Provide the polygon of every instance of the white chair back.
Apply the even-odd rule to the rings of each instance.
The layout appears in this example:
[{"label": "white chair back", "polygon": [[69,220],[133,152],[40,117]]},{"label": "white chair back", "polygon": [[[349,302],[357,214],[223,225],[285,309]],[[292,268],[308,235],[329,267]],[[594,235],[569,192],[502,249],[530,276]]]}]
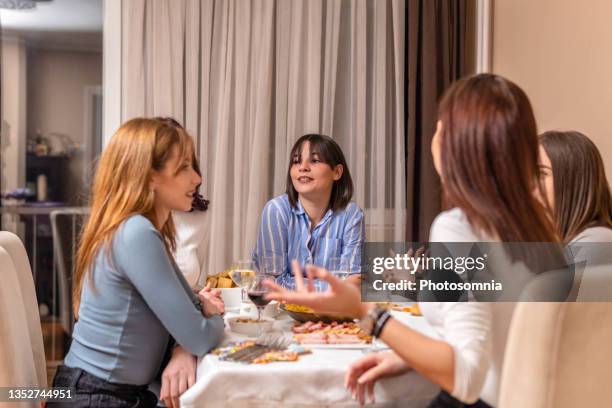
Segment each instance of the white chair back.
[{"label": "white chair back", "polygon": [[580,406],[597,407],[611,406],[612,400],[609,388],[609,371],[612,364],[612,355],[609,351],[612,340],[612,303],[598,302],[584,302],[580,303],[568,302],[525,302],[517,305],[512,322],[506,349],[500,391],[499,408],[567,408]]},{"label": "white chair back", "polygon": [[0,386],[34,386],[45,387],[47,384],[45,355],[38,307],[32,274],[26,251],[18,237],[10,232],[0,231],[0,277],[1,281],[0,292]]}]

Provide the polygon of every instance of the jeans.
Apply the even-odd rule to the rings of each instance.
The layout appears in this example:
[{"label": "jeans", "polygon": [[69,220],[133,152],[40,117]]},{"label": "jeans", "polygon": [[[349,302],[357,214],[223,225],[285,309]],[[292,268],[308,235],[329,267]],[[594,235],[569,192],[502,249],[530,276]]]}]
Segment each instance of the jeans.
[{"label": "jeans", "polygon": [[73,368],[62,365],[57,370],[53,383],[53,387],[75,387],[75,392],[71,400],[63,401],[47,401],[46,408],[80,408],[84,407],[103,408],[154,408],[157,404],[157,397],[147,389],[147,385],[139,386],[135,385],[112,383],[101,379],[79,368]]},{"label": "jeans", "polygon": [[492,408],[490,405],[479,399],[479,400],[472,404],[465,404],[453,397],[445,391],[441,391],[430,403],[427,408]]}]

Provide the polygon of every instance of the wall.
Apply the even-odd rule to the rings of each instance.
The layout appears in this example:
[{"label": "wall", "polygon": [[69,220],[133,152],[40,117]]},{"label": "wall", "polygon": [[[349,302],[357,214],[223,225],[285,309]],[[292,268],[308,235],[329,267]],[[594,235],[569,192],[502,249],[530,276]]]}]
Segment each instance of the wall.
[{"label": "wall", "polygon": [[25,47],[22,41],[16,38],[4,38],[2,45],[2,118],[3,122],[2,127],[3,136],[2,143],[3,154],[2,183],[2,189],[10,190],[20,187],[25,187],[25,163],[20,159],[25,153],[26,118],[25,114],[26,98],[26,54]]},{"label": "wall", "polygon": [[[28,112],[28,134],[34,134],[38,129],[44,135],[54,132],[65,134],[82,146],[91,135],[84,135],[84,116],[85,86],[100,86],[102,82],[102,55],[98,52],[88,52],[38,49],[34,48],[28,51],[28,96],[27,100]],[[70,167],[71,171],[71,180],[67,181],[69,197],[80,197],[85,190],[82,182],[83,174],[83,155],[79,154],[71,159]],[[71,204],[78,204],[75,200]]]},{"label": "wall", "polygon": [[600,150],[605,163],[608,179],[612,178],[612,0],[591,0],[584,2],[573,0],[494,0],[493,23],[493,52],[492,71],[512,79],[527,92],[534,107],[540,131],[555,129],[574,129],[589,135]]},{"label": "wall", "polygon": [[[2,113],[0,153],[0,174],[1,178],[0,185],[0,190],[12,190],[19,187],[25,187],[25,163],[20,158],[25,157],[25,145],[26,123],[25,109],[26,103],[26,53],[24,44],[20,39],[3,37],[2,42],[1,68],[2,94]],[[18,231],[17,225],[11,216],[3,215],[1,225],[4,230]]]}]

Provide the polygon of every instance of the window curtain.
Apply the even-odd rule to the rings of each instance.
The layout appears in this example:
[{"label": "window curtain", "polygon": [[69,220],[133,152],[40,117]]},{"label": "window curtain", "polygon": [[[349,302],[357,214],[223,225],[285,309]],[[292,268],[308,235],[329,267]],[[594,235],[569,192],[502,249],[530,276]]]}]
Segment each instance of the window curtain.
[{"label": "window curtain", "polygon": [[475,12],[474,0],[410,0],[405,3],[407,17],[406,34],[407,47],[406,60],[407,81],[405,94],[407,119],[406,150],[407,203],[406,236],[409,241],[427,241],[431,224],[441,209],[443,200],[439,178],[434,168],[430,150],[432,138],[436,128],[438,102],[444,90],[454,81],[472,71],[473,67],[468,57],[473,34],[469,29],[469,19]]},{"label": "window curtain", "polygon": [[355,186],[354,200],[365,210],[367,240],[403,241],[406,237],[405,56],[405,2],[400,0],[130,0],[122,2],[122,121],[137,116],[173,116],[183,123],[195,140],[203,172],[203,194],[212,201],[201,227],[205,229],[203,271],[210,274],[223,270],[235,259],[249,257],[255,242],[261,211],[267,200],[284,192],[290,149],[297,138],[306,133],[324,133],[336,139],[345,153]]}]

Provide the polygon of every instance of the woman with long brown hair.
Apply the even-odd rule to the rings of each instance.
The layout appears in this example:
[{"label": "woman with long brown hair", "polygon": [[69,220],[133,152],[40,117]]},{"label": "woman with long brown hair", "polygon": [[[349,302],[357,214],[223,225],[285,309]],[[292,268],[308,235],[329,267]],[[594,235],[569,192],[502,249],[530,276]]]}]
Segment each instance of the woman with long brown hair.
[{"label": "woman with long brown hair", "polygon": [[[155,119],[137,118],[127,122],[118,129],[102,154],[94,180],[90,215],[82,231],[76,261],[74,286],[75,324],[72,343],[63,365],[59,367],[54,380],[54,387],[75,387],[75,395],[69,407],[155,407],[158,398],[146,389],[160,369],[171,337],[190,354],[202,356],[218,343],[223,331],[222,302],[207,290],[195,295],[174,263],[171,253],[175,246],[175,232],[171,210],[187,211],[191,208],[194,195],[201,179],[194,169],[194,149],[192,139],[183,129]],[[48,407],[60,405],[49,402]]]},{"label": "woman with long brown hair", "polygon": [[601,156],[595,144],[585,135],[576,131],[547,131],[540,136],[540,154],[541,168],[540,173],[545,189],[545,195],[554,214],[553,218],[562,239],[565,243],[588,242],[612,242],[612,197]]},{"label": "woman with long brown hair", "polygon": [[[441,178],[444,193],[453,208],[440,214],[431,227],[430,238],[431,242],[557,242],[558,238],[543,206],[533,195],[533,190],[538,188],[538,142],[535,118],[528,98],[519,87],[505,78],[489,74],[481,74],[457,81],[446,92],[440,104],[437,130],[432,143],[432,151],[435,167]],[[427,302],[419,304],[424,317],[437,333],[438,339],[426,336],[400,323],[387,312],[369,304],[360,303],[360,291],[338,280],[323,269],[310,266],[309,275],[328,281],[330,288],[326,293],[311,293],[303,284],[298,264],[294,264],[296,280],[300,289],[295,293],[268,282],[273,291],[269,298],[310,306],[317,311],[347,314],[359,318],[363,329],[382,340],[394,351],[386,353],[373,353],[359,360],[351,366],[346,377],[347,388],[363,403],[367,392],[373,398],[374,383],[381,378],[398,375],[410,369],[415,370],[443,389],[428,407],[485,407],[496,406],[505,344],[513,303],[445,303]]]}]

